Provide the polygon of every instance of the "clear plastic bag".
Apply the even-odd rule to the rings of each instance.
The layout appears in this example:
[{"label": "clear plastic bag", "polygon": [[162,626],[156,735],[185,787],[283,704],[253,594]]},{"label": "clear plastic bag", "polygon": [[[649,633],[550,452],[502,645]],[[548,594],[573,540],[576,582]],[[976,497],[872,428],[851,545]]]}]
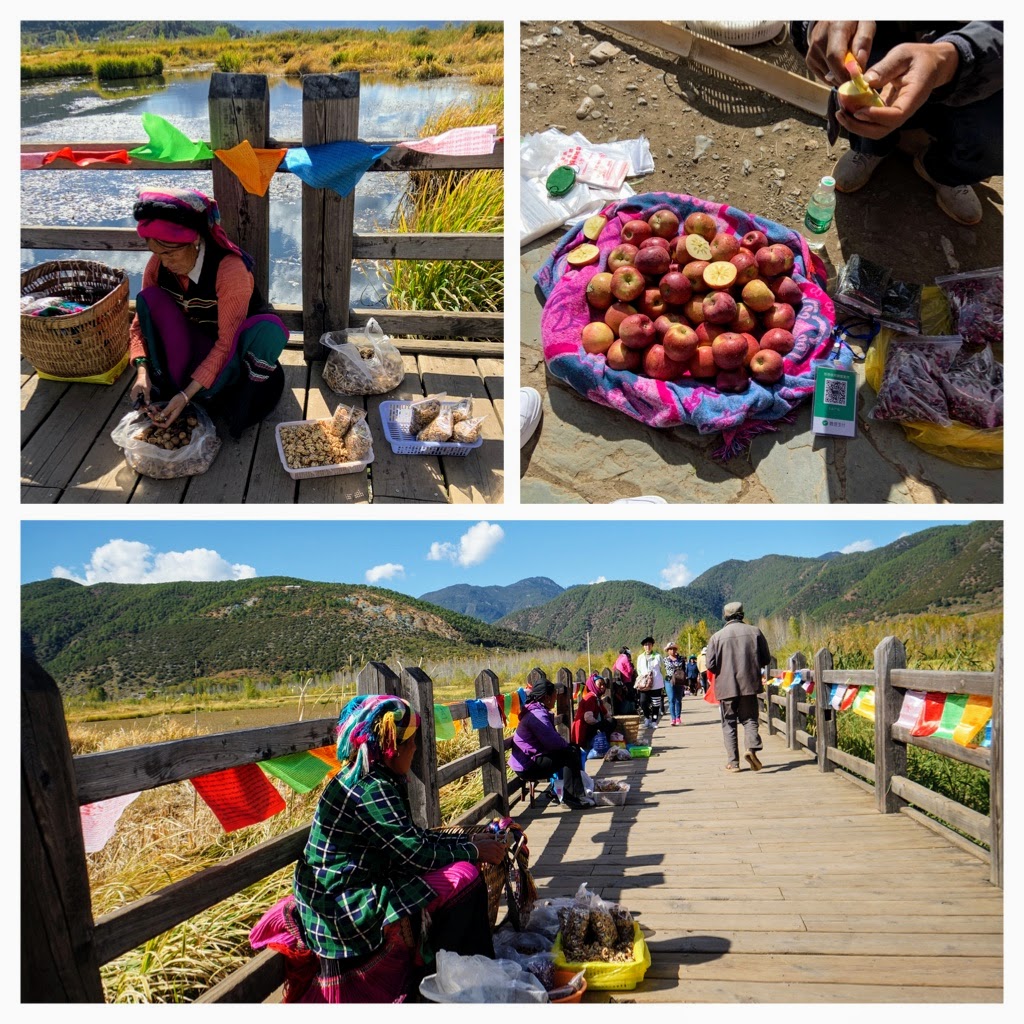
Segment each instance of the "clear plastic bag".
[{"label": "clear plastic bag", "polygon": [[951,422],[945,393],[941,381],[951,365],[962,343],[959,336],[932,337],[896,335],[891,342],[872,418],[878,420],[927,422],[947,426]]},{"label": "clear plastic bag", "polygon": [[834,302],[840,305],[871,317],[878,317],[881,313],[892,278],[890,270],[857,254],[852,254],[840,271],[834,296]]},{"label": "clear plastic bag", "polygon": [[979,428],[989,429],[1003,426],[1003,368],[995,359],[991,346],[987,345],[977,348],[965,345],[956,356],[950,368],[940,382],[947,399],[949,414],[951,419]]},{"label": "clear plastic bag", "polygon": [[543,935],[552,943],[560,928],[559,912],[574,905],[574,900],[570,898],[555,898],[538,900],[531,909],[529,917],[526,923],[531,932]]},{"label": "clear plastic bag", "polygon": [[410,403],[410,431],[415,435],[437,417],[441,410],[441,403],[446,397],[445,393],[430,395],[420,400]]},{"label": "clear plastic bag", "polygon": [[372,448],[372,436],[369,425],[365,418],[361,418],[353,423],[344,436],[344,442],[350,461],[362,461],[367,458]]},{"label": "clear plastic bag", "polygon": [[547,991],[537,978],[514,961],[490,958],[482,955],[463,956],[446,950],[439,950],[436,959],[437,974],[424,979],[420,989],[422,994],[433,1001],[448,1003],[527,1003],[548,1002]]},{"label": "clear plastic bag", "polygon": [[334,392],[346,395],[374,395],[389,392],[401,383],[405,375],[401,354],[371,317],[363,330],[355,329],[326,333],[320,337],[321,344],[330,349],[323,371],[323,379]]},{"label": "clear plastic bag", "polygon": [[189,404],[168,431],[177,434],[178,447],[166,448],[150,439],[158,437],[160,431],[144,413],[133,411],[125,415],[111,433],[111,438],[124,452],[125,461],[130,468],[141,475],[157,479],[169,479],[198,475],[206,472],[218,454],[222,443],[209,415],[201,406]]},{"label": "clear plastic bag", "polygon": [[1003,267],[975,271],[935,277],[935,283],[947,297],[953,320],[953,329],[970,345],[1001,344],[1003,340]]},{"label": "clear plastic bag", "polygon": [[343,437],[355,423],[366,418],[366,413],[364,409],[339,404],[332,417],[332,429],[337,436]]},{"label": "clear plastic bag", "polygon": [[451,439],[463,443],[471,443],[476,441],[480,438],[482,424],[486,418],[485,416],[454,421]]},{"label": "clear plastic bag", "polygon": [[469,420],[472,415],[472,399],[468,398],[462,398],[453,401],[456,403],[451,406],[453,417],[453,422],[457,424],[464,421]]},{"label": "clear plastic bag", "polygon": [[417,440],[428,442],[446,442],[452,438],[453,426],[451,410],[443,406],[436,416],[425,426],[416,433]]}]

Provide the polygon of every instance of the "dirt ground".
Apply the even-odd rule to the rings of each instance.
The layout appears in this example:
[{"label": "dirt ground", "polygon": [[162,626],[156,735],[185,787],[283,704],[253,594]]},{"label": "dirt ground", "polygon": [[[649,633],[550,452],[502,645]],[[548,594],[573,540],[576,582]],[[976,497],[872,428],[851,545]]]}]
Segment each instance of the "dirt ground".
[{"label": "dirt ground", "polygon": [[[849,145],[841,138],[834,149],[828,145],[825,121],[763,92],[621,34],[613,34],[597,23],[533,21],[521,23],[521,134],[557,127],[568,134],[578,130],[593,143],[647,136],[656,171],[630,183],[637,192],[667,190],[722,202],[794,227],[802,224],[804,208],[814,188]],[[889,265],[898,279],[930,285],[937,274],[1002,265],[1003,178],[978,186],[986,217],[975,229],[957,225],[937,208],[931,187],[915,175],[909,156],[898,154],[881,165],[868,186],[854,195],[838,196],[834,226],[825,234],[826,252],[836,267],[853,252]],[[744,47],[744,52],[810,78],[788,35],[783,43]],[[622,50],[605,64],[587,64],[589,52],[604,40]],[[577,119],[577,110],[594,85],[602,91],[586,118]],[[711,145],[698,159],[694,159],[696,136],[711,138]]]},{"label": "dirt ground", "polygon": [[[1002,500],[1002,472],[964,469],[927,454],[906,440],[899,425],[871,420],[875,392],[863,382],[863,364],[858,362],[858,437],[847,441],[811,436],[809,402],[794,423],[755,441],[749,452],[719,466],[709,456],[714,435],[699,435],[691,428],[656,430],[586,400],[545,372],[538,326],[543,299],[532,277],[563,233],[560,228],[521,249],[521,383],[537,388],[543,399],[541,428],[522,450],[521,490],[524,503],[601,502],[656,491],[671,502],[980,502]],[[647,136],[655,165],[654,173],[629,181],[636,192],[665,191],[698,196],[799,228],[809,196],[849,145],[843,138],[830,148],[824,120],[752,87],[594,22],[530,21],[520,23],[521,135],[557,128],[568,134],[578,131],[594,143]],[[894,278],[930,285],[938,274],[1003,265],[1003,178],[998,176],[976,187],[985,215],[978,227],[959,226],[938,209],[932,188],[915,174],[909,153],[899,152],[882,163],[867,186],[855,195],[838,195],[834,223],[823,236],[825,264],[835,272],[854,252],[891,268]],[[780,41],[742,50],[802,76],[811,77],[787,36]],[[598,64],[589,53],[602,42],[619,49],[610,60]],[[700,156],[695,150],[698,135],[712,140]],[[906,139],[908,150],[927,139]]]}]

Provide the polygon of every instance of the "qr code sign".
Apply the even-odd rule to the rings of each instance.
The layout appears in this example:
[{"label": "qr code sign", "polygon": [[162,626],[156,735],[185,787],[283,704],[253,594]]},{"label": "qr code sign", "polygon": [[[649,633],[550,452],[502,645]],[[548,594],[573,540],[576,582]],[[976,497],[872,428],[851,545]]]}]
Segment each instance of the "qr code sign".
[{"label": "qr code sign", "polygon": [[845,406],[847,402],[847,381],[834,379],[825,380],[824,395],[824,403],[828,405]]}]

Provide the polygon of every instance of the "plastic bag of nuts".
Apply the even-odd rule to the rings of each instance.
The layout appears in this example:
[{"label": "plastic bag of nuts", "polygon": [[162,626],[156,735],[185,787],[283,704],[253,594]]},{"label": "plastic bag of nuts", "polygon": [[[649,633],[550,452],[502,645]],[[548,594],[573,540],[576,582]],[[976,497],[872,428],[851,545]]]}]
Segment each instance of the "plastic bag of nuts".
[{"label": "plastic bag of nuts", "polygon": [[157,479],[169,479],[202,474],[210,467],[221,447],[214,425],[207,412],[198,405],[190,404],[172,425],[166,428],[157,426],[144,413],[132,411],[125,415],[111,433],[111,439],[123,450],[126,464],[141,475]]},{"label": "plastic bag of nuts", "polygon": [[323,379],[334,392],[346,395],[363,395],[382,394],[392,390],[402,382],[406,373],[401,355],[373,318],[367,321],[365,330],[350,330],[324,333],[320,338],[321,344],[330,349],[323,371]]}]

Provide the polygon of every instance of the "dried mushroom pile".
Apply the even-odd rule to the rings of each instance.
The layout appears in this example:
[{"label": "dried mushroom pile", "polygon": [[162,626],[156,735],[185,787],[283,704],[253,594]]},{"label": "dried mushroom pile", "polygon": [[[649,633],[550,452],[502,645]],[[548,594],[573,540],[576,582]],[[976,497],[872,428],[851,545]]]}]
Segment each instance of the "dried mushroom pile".
[{"label": "dried mushroom pile", "polygon": [[364,410],[339,406],[332,419],[311,421],[296,425],[282,426],[280,430],[281,446],[287,466],[291,469],[314,468],[332,466],[361,461],[367,458],[372,448],[372,438]]},{"label": "dried mushroom pile", "polygon": [[328,386],[337,393],[348,395],[365,395],[382,394],[392,390],[404,380],[405,370],[401,354],[372,319],[367,324],[366,333],[340,332],[325,335],[321,340],[332,350],[323,368],[323,377]]},{"label": "dried mushroom pile", "polygon": [[144,441],[165,450],[175,450],[186,447],[191,443],[192,432],[198,425],[198,418],[191,414],[187,416],[180,416],[176,422],[168,427],[160,427],[155,424],[150,423],[134,436],[135,440]]},{"label": "dried mushroom pile", "polygon": [[577,905],[569,908],[563,908],[558,911],[563,953],[568,963],[596,962],[622,963],[634,960],[634,922],[631,912],[617,904],[594,905],[589,907]]},{"label": "dried mushroom pile", "polygon": [[485,417],[472,417],[472,400],[468,398],[449,400],[443,395],[430,396],[411,405],[410,431],[419,441],[472,443],[479,439],[482,423]]}]

